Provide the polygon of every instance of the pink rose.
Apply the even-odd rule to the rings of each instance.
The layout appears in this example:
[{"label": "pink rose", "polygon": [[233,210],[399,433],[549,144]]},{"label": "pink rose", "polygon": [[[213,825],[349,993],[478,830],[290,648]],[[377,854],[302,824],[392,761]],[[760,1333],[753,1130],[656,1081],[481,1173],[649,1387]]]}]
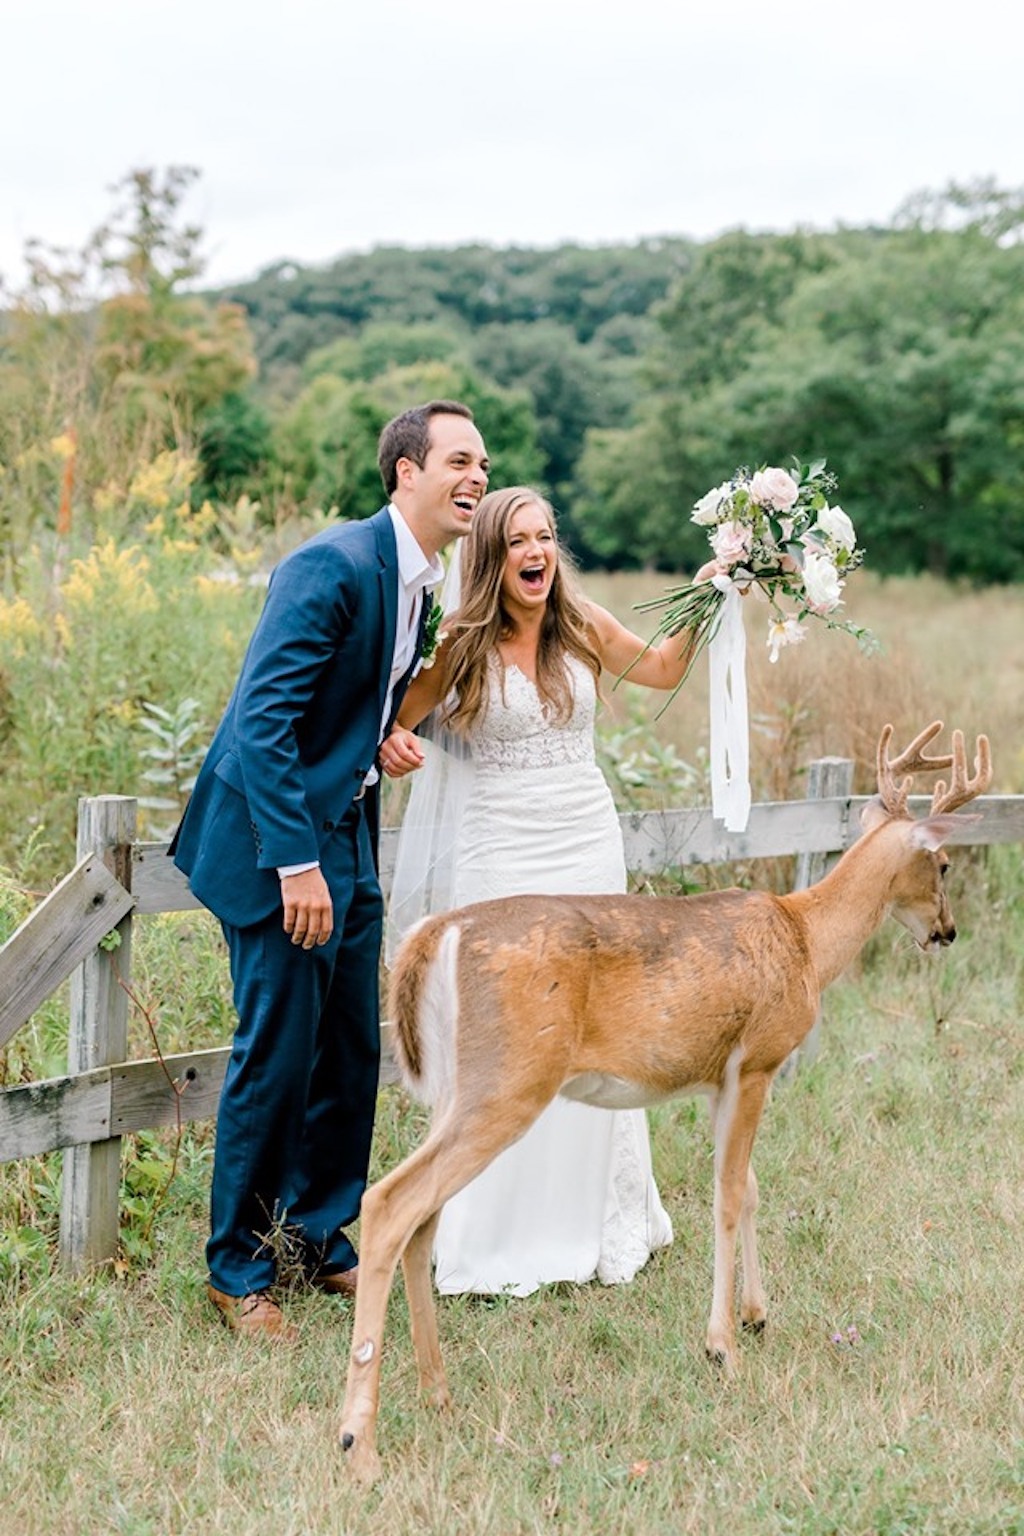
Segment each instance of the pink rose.
[{"label": "pink rose", "polygon": [[778,467],[768,467],[755,473],[750,483],[750,495],[757,504],[778,511],[788,511],[796,502],[799,495],[799,486],[786,471]]},{"label": "pink rose", "polygon": [[750,553],[752,533],[751,529],[733,520],[729,520],[721,524],[710,540],[718,562],[727,569],[748,557]]}]

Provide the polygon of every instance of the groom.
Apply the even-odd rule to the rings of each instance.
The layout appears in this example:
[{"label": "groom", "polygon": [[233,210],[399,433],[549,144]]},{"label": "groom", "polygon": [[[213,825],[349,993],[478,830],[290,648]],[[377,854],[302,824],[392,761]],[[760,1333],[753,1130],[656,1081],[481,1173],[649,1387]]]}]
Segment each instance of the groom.
[{"label": "groom", "polygon": [[466,406],[443,399],[409,410],[388,423],[379,439],[378,460],[389,504],[368,520],[335,525],[288,555],[276,568],[240,673],[170,850],[196,897],[219,917],[227,943],[238,1021],[219,1108],[212,1187],[208,1294],[230,1327],[286,1340],[296,1334],[269,1293],[276,1277],[273,1233],[282,1228],[312,1284],[335,1294],[354,1294],[358,1259],[343,1229],[356,1219],[367,1175],[379,1066],[379,956],[383,904],[376,869],[378,806],[377,754],[421,654],[429,588],[444,574],[438,554],[451,539],[465,534],[487,485],[488,462],[483,441]]}]

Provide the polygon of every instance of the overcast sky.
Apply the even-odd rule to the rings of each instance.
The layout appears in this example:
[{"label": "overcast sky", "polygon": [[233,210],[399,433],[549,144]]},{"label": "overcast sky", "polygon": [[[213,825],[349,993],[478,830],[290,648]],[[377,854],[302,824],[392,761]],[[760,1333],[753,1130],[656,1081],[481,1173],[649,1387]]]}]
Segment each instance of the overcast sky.
[{"label": "overcast sky", "polygon": [[909,193],[988,175],[1005,187],[1024,186],[1024,12],[1002,0],[858,0],[854,5],[808,0],[452,0],[0,0],[0,274],[17,284],[27,237],[77,248],[112,209],[110,187],[135,167],[190,164],[202,172],[185,209],[204,229],[209,281],[241,279],[282,258],[313,264],[376,245],[605,243],[668,234],[707,238],[729,227],[769,230],[887,222]]}]

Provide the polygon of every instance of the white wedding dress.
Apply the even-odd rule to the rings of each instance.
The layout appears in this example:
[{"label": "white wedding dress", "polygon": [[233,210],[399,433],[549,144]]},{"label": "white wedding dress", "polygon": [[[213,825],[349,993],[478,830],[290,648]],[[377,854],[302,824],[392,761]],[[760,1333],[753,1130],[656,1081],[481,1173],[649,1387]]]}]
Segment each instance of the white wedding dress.
[{"label": "white wedding dress", "polygon": [[[644,1110],[610,1111],[558,1098],[522,1137],[444,1206],[435,1239],[435,1284],[441,1293],[529,1294],[543,1283],[558,1281],[620,1283],[632,1279],[654,1250],[671,1242],[674,1233],[653,1180],[647,1122]],[[596,694],[592,672],[574,658],[567,659],[575,694],[572,717],[562,724],[549,719],[533,683],[514,665],[505,669],[493,658],[487,709],[472,731],[473,786],[455,844],[454,905],[525,893],[621,892],[627,888],[621,832],[611,795],[594,757],[593,734]]]}]

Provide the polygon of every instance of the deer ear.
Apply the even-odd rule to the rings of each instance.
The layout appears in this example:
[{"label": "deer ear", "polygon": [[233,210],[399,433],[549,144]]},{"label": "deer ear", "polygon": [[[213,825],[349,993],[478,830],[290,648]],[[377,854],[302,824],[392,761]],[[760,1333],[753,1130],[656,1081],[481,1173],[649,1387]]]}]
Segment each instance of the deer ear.
[{"label": "deer ear", "polygon": [[947,841],[951,834],[964,824],[982,819],[980,814],[960,815],[948,813],[933,816],[913,824],[910,836],[913,845],[935,852]]},{"label": "deer ear", "polygon": [[880,796],[876,795],[866,802],[861,811],[860,816],[861,825],[864,832],[869,832],[892,818],[886,809]]}]

